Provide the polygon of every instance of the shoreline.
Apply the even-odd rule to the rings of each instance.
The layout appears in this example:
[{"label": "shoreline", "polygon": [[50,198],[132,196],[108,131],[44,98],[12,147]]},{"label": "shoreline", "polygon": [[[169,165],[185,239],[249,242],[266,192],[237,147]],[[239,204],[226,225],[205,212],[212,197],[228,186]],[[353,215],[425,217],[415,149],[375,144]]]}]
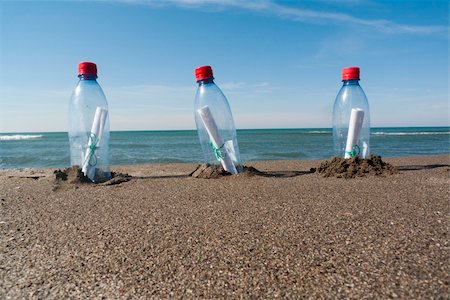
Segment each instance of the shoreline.
[{"label": "shoreline", "polygon": [[[169,169],[174,169],[179,168],[182,170],[186,170],[189,168],[196,169],[194,168],[203,162],[175,162],[173,163],[150,163],[128,164],[111,165],[111,171],[124,172],[127,170],[136,170],[144,168],[152,169],[157,168],[164,169],[164,167],[169,167]],[[270,171],[275,171],[276,165],[287,165],[291,166],[296,165],[300,167],[316,167],[323,161],[331,159],[331,157],[325,159],[303,160],[266,160],[244,161],[242,165],[249,166],[259,165],[260,166],[268,166]],[[395,166],[404,164],[408,164],[412,160],[416,160],[425,163],[428,161],[434,161],[436,158],[450,163],[450,152],[445,154],[420,155],[408,156],[382,157],[383,161],[393,164]],[[25,172],[29,171],[32,172],[43,172],[54,171],[60,169],[64,169],[68,167],[47,167],[43,168],[35,167],[25,167],[0,169],[0,176],[8,174],[10,172],[18,172],[16,171]]]},{"label": "shoreline", "polygon": [[450,255],[448,243],[450,182],[450,155],[445,155],[382,158],[400,169],[399,174],[348,179],[338,178],[325,178],[318,174],[305,172],[322,161],[262,161],[245,163],[274,176],[229,176],[218,179],[198,179],[187,176],[198,164],[185,163],[112,166],[112,171],[131,174],[132,180],[113,185],[56,183],[52,169],[0,170],[0,297],[5,298],[129,298],[287,298],[445,298],[449,289]]}]

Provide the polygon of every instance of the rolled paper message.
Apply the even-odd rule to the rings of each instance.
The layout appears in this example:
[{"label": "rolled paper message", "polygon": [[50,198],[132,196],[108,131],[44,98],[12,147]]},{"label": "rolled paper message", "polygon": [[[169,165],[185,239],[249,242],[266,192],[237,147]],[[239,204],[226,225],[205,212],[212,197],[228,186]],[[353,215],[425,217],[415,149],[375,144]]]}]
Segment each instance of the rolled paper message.
[{"label": "rolled paper message", "polygon": [[237,165],[237,160],[236,156],[235,151],[233,140],[229,140],[224,143],[224,148],[225,148],[227,152],[230,157],[230,158],[235,166]]},{"label": "rolled paper message", "polygon": [[217,125],[211,112],[208,106],[205,106],[197,110],[197,111],[202,121],[209,136],[211,143],[212,149],[216,157],[221,163],[225,171],[226,171],[232,174],[237,174],[237,170],[225,145],[222,137],[218,129]]},{"label": "rolled paper message", "polygon": [[344,158],[350,158],[359,154],[360,150],[358,144],[358,142],[363,122],[364,118],[364,110],[357,108],[351,110],[347,139]]},{"label": "rolled paper message", "polygon": [[83,174],[93,181],[95,177],[95,167],[97,163],[97,158],[95,152],[101,142],[104,127],[107,119],[108,111],[101,107],[97,107],[96,109],[88,143],[82,167]]}]

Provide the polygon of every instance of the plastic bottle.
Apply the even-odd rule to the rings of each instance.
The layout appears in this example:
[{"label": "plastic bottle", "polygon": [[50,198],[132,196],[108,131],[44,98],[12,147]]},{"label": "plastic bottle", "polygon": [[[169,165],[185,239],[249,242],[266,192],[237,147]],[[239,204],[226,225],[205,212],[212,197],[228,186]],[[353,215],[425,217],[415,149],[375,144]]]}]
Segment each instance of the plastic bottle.
[{"label": "plastic bottle", "polygon": [[78,66],[78,73],[79,81],[72,94],[69,109],[69,132],[70,154],[71,165],[80,167],[85,176],[94,182],[102,182],[110,179],[111,175],[109,163],[109,135],[110,137],[108,106],[106,98],[100,86],[97,82],[97,68],[95,63],[89,62],[81,62]]},{"label": "plastic bottle", "polygon": [[206,162],[215,165],[221,164],[224,169],[233,175],[243,170],[242,169],[236,131],[232,114],[228,101],[220,89],[214,82],[213,72],[210,66],[202,66],[195,69],[195,74],[198,86],[195,98],[195,119],[199,138]]},{"label": "plastic bottle", "polygon": [[360,76],[360,67],[347,67],[342,70],[342,78],[343,84],[335,100],[333,112],[333,138],[335,155],[339,157],[350,158],[356,156],[361,158],[365,158],[369,155],[370,149],[370,114],[368,100],[363,90],[359,84]]}]

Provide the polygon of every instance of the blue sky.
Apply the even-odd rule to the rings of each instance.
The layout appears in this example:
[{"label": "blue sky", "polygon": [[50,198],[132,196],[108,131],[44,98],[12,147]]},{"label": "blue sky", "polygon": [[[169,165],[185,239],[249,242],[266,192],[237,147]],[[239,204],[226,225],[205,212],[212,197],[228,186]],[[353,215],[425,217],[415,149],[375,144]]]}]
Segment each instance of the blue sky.
[{"label": "blue sky", "polygon": [[77,64],[81,61],[96,61],[99,71],[99,81],[109,101],[112,130],[162,130],[195,128],[193,116],[193,103],[196,86],[193,71],[196,66],[208,64],[213,67],[217,83],[228,97],[238,128],[283,128],[330,127],[332,106],[341,84],[341,68],[356,65],[361,67],[361,83],[370,102],[372,126],[449,126],[449,1],[425,1],[320,0],[312,1],[191,0],[147,1],[119,0],[114,1],[0,1],[0,132],[66,131],[68,104],[71,92],[77,82]]}]

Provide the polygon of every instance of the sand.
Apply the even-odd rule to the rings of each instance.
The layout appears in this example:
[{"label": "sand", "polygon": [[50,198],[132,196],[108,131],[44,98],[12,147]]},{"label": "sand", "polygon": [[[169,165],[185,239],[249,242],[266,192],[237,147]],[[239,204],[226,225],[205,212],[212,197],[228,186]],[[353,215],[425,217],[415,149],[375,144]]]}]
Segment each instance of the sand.
[{"label": "sand", "polygon": [[382,160],[381,156],[371,155],[367,158],[361,159],[357,156],[347,159],[338,157],[334,157],[321,163],[319,167],[316,170],[317,173],[321,174],[325,177],[350,178],[360,177],[394,175],[392,174],[398,173],[398,169],[392,165]]},{"label": "sand", "polygon": [[55,181],[54,169],[0,170],[0,299],[34,298],[38,299],[99,298],[116,299],[155,298],[235,299],[364,298],[449,299],[449,233],[450,155],[385,159],[399,169],[399,174],[350,178],[325,177],[310,170],[319,166],[320,161],[289,161],[251,162],[262,174],[228,176],[217,179],[198,179],[189,176],[197,164],[181,164],[118,166],[111,168],[117,173],[130,174],[132,178],[111,184],[76,184],[61,180]]}]

